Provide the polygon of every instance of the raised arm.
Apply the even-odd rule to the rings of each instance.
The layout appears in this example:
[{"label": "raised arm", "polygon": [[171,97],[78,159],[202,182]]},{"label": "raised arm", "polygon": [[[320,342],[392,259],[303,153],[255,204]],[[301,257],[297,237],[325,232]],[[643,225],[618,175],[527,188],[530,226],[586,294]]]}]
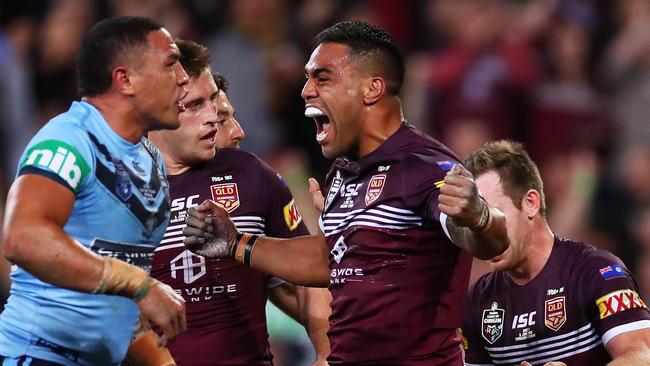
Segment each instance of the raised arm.
[{"label": "raised arm", "polygon": [[66,187],[47,177],[33,174],[19,176],[12,186],[8,195],[1,247],[2,253],[7,259],[41,280],[63,288],[89,293],[101,293],[118,295],[132,298],[137,304],[144,316],[161,327],[169,340],[185,329],[184,301],[168,287],[150,278],[146,272],[141,269],[110,257],[102,257],[85,248],[62,229],[71,215],[75,200],[74,193]]},{"label": "raised arm", "polygon": [[506,231],[505,217],[501,211],[491,206],[480,196],[473,175],[460,164],[456,164],[445,176],[444,183],[440,189],[439,200],[439,209],[448,216],[446,224],[451,239],[459,246],[465,249],[474,256],[480,259],[490,259],[502,253],[507,249],[509,242]]},{"label": "raised arm", "polygon": [[207,257],[232,258],[251,267],[298,285],[320,287],[326,287],[329,283],[328,251],[324,236],[320,235],[303,236],[286,239],[282,239],[239,233],[225,210],[210,200],[206,200],[201,205],[189,209],[186,221],[187,226],[183,229],[183,233],[186,237],[184,243],[191,251]]}]

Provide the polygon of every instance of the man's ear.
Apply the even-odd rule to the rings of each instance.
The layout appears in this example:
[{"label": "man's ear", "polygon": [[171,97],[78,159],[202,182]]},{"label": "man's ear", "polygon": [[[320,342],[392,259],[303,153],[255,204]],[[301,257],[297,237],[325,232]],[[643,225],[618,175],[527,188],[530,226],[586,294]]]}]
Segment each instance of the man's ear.
[{"label": "man's ear", "polygon": [[130,95],[134,95],[133,74],[131,69],[125,66],[119,66],[114,68],[112,72],[112,82],[114,87],[122,94],[132,96]]},{"label": "man's ear", "polygon": [[382,98],[386,91],[386,84],[383,78],[379,77],[371,77],[364,80],[363,101],[365,105],[371,105],[375,103]]},{"label": "man's ear", "polygon": [[531,219],[538,215],[540,210],[541,204],[541,195],[537,191],[533,189],[529,189],[524,195],[522,199],[522,208],[525,212],[528,218]]}]

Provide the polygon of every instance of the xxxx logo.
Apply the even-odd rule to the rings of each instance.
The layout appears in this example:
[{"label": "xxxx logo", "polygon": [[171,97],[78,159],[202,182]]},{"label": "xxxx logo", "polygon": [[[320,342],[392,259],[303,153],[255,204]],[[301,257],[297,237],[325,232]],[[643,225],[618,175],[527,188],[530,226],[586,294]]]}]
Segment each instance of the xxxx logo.
[{"label": "xxxx logo", "polygon": [[625,289],[612,292],[596,300],[596,304],[599,310],[600,319],[603,319],[614,314],[625,311],[637,308],[648,308],[644,302],[636,292],[630,289]]}]

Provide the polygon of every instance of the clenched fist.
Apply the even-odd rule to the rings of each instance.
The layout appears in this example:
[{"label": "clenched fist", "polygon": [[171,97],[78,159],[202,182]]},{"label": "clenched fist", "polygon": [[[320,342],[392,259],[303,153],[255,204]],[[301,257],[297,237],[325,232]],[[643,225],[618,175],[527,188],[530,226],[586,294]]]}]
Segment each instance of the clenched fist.
[{"label": "clenched fist", "polygon": [[444,179],[444,185],[441,187],[439,197],[439,209],[449,217],[457,227],[468,227],[473,230],[481,228],[486,223],[487,215],[489,215],[487,204],[480,196],[473,175],[460,164],[456,164],[446,175]]},{"label": "clenched fist", "polygon": [[206,200],[198,206],[188,209],[187,216],[185,222],[187,226],[183,230],[183,234],[185,235],[184,244],[190,251],[207,257],[216,258],[227,258],[232,257],[232,249],[237,242],[238,231],[226,211],[211,200]]}]

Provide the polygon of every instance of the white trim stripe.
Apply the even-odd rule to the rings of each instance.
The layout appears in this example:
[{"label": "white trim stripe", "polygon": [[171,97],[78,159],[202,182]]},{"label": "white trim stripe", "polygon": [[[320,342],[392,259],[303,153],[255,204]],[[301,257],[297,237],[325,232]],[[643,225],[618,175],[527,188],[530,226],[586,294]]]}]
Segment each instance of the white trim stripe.
[{"label": "white trim stripe", "polygon": [[[542,347],[528,351],[520,352],[514,358],[504,359],[499,359],[500,357],[509,356],[511,355],[493,355],[491,352],[490,355],[494,362],[500,364],[507,363],[520,362],[526,360],[535,360],[544,357],[553,355],[553,358],[558,359],[559,357],[556,353],[575,350],[579,346],[592,345],[589,349],[593,348],[601,344],[599,336],[594,334],[589,338],[577,343],[572,343],[560,349],[553,349],[545,352],[539,353],[542,349]],[[550,345],[551,347],[555,347],[557,345]]]},{"label": "white trim stripe", "polygon": [[551,357],[535,361],[533,361],[537,364],[544,364],[548,362],[556,361],[559,359],[567,358],[572,356],[575,355],[588,351],[601,345],[601,341],[597,342],[582,348],[561,354]]},{"label": "white trim stripe", "polygon": [[153,252],[158,251],[182,247],[186,246],[181,242],[181,243],[165,245],[158,246]]},{"label": "white trim stripe", "polygon": [[511,346],[499,347],[486,347],[487,352],[493,352],[506,351],[514,349],[526,348],[530,348],[537,345],[563,339],[574,336],[587,330],[592,330],[588,333],[593,333],[593,324],[587,322],[587,324],[574,331],[560,335],[543,339],[537,341],[526,343],[519,344]]},{"label": "white trim stripe", "polygon": [[447,214],[441,212],[440,215],[439,220],[443,230],[446,235],[450,241],[454,242],[454,241],[451,236],[448,229],[447,224],[448,215],[445,215]]},{"label": "white trim stripe", "polygon": [[632,331],[648,328],[650,328],[650,320],[642,320],[633,322],[617,326],[612,328],[605,332],[602,336],[602,343],[605,345],[613,338],[617,335]]},{"label": "white trim stripe", "polygon": [[265,222],[265,220],[263,217],[255,216],[234,216],[230,218],[235,222],[240,221],[254,221]]}]

